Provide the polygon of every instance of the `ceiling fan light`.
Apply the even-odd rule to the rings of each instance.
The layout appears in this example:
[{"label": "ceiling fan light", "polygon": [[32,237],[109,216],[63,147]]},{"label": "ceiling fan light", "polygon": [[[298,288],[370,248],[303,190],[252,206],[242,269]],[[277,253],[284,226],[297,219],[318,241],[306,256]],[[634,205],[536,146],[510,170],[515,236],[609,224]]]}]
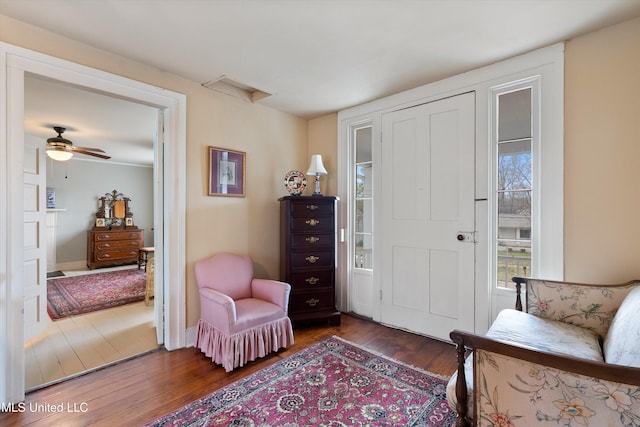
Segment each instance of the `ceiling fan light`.
[{"label": "ceiling fan light", "polygon": [[47,149],[46,152],[48,157],[54,160],[61,161],[66,161],[73,157],[73,153],[66,151],[63,148],[62,150],[58,149]]}]

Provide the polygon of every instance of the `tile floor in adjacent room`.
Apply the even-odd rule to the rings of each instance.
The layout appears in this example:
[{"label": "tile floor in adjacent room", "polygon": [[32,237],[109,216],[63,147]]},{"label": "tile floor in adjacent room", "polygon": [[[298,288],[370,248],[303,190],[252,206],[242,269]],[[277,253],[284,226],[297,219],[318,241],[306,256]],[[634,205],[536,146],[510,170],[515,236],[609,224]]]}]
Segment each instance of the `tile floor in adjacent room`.
[{"label": "tile floor in adjacent room", "polygon": [[[152,302],[148,306],[143,302],[139,302],[117,307],[53,321],[49,320],[49,326],[45,332],[25,342],[25,387],[27,391],[102,366],[158,348],[154,323],[154,307]],[[70,276],[108,271],[108,268],[99,270],[70,272],[65,271],[65,275]]]}]

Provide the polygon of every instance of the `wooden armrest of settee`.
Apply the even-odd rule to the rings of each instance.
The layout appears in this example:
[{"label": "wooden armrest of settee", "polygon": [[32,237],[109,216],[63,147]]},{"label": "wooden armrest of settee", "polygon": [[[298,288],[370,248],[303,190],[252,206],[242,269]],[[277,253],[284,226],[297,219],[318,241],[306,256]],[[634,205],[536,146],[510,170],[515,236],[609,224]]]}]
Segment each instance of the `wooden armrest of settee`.
[{"label": "wooden armrest of settee", "polygon": [[[529,349],[494,340],[490,338],[461,331],[455,330],[450,333],[450,338],[457,346],[457,371],[456,394],[458,418],[455,424],[459,427],[472,425],[477,414],[467,414],[468,403],[466,381],[464,367],[467,350],[483,350],[554,369],[616,383],[640,386],[640,368],[636,368],[599,362]],[[478,402],[478,387],[474,386],[473,395],[474,402]]]}]

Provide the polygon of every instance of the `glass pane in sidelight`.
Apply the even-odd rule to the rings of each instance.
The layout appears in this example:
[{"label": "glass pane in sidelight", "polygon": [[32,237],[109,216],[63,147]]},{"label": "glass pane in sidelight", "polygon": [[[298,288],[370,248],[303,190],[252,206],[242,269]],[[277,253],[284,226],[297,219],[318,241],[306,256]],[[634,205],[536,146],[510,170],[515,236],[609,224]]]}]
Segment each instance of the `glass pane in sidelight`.
[{"label": "glass pane in sidelight", "polygon": [[497,286],[504,288],[514,288],[515,284],[511,281],[514,276],[529,277],[531,269],[531,241],[514,241],[498,240],[497,273]]},{"label": "glass pane in sidelight", "polygon": [[372,210],[373,206],[372,200],[363,200],[355,200],[355,233],[372,233],[373,229],[373,214]]},{"label": "glass pane in sidelight", "polygon": [[355,131],[355,141],[356,159],[356,163],[370,162],[372,159],[372,127],[363,127],[365,128],[360,128]]},{"label": "glass pane in sidelight", "polygon": [[528,88],[502,94],[498,96],[498,141],[503,141],[526,138],[532,138],[532,113],[531,88]]},{"label": "glass pane in sidelight", "polygon": [[532,188],[532,164],[531,143],[531,139],[525,139],[510,142],[498,143],[498,175],[497,179],[498,191],[511,190],[528,190]]},{"label": "glass pane in sidelight", "polygon": [[355,268],[372,269],[373,265],[372,249],[373,245],[373,240],[372,236],[368,234],[355,233]]},{"label": "glass pane in sidelight", "polygon": [[356,187],[356,198],[371,198],[373,195],[373,168],[371,163],[365,163],[367,164],[356,165],[356,177],[355,181]]},{"label": "glass pane in sidelight", "polygon": [[531,190],[519,190],[517,191],[501,191],[497,193],[498,211],[498,215],[512,215],[522,217],[526,217],[530,219],[531,215]]}]

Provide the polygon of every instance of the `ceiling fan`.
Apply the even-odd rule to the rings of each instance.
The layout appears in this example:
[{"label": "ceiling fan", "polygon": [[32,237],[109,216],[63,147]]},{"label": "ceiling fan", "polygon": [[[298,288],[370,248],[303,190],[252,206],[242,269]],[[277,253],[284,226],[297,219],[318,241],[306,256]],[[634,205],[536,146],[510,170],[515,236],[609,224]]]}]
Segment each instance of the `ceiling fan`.
[{"label": "ceiling fan", "polygon": [[47,147],[46,151],[48,156],[54,160],[63,161],[69,160],[73,155],[75,153],[88,155],[104,159],[109,159],[112,157],[99,153],[105,153],[103,150],[96,148],[78,147],[73,145],[71,141],[62,137],[62,133],[67,129],[63,127],[54,126],[53,129],[58,133],[57,137],[47,138]]}]

